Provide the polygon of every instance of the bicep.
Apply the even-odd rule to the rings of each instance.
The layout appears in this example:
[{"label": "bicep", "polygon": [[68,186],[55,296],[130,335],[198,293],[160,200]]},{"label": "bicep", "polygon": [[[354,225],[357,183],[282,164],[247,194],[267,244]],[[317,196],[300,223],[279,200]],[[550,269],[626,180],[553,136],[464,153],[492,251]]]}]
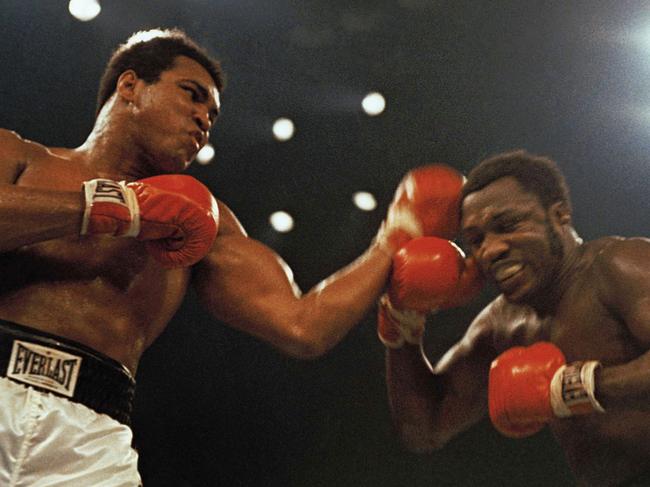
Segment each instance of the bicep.
[{"label": "bicep", "polygon": [[218,236],[210,254],[195,267],[193,281],[200,299],[214,317],[228,324],[276,345],[280,345],[288,340],[293,331],[289,326],[297,321],[295,316],[300,293],[292,278],[290,269],[277,254],[260,242],[240,234]]}]

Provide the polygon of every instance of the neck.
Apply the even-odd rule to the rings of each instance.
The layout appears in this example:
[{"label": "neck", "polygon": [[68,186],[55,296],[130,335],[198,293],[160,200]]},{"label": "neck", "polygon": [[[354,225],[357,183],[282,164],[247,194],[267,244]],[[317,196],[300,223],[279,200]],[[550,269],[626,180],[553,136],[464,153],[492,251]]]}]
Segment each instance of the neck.
[{"label": "neck", "polygon": [[103,108],[97,118],[93,129],[83,144],[75,150],[82,155],[84,161],[90,167],[101,177],[118,180],[135,180],[151,175],[146,157],[140,149],[137,142],[133,136],[135,132],[131,122],[126,113],[115,109],[113,100],[109,100],[110,105]]},{"label": "neck", "polygon": [[563,255],[558,265],[558,269],[553,275],[552,281],[547,283],[541,291],[533,298],[529,304],[535,309],[540,316],[544,316],[553,314],[557,306],[573,281],[582,263],[582,257],[583,251],[582,240],[571,227],[568,237],[564,242],[563,249]]}]

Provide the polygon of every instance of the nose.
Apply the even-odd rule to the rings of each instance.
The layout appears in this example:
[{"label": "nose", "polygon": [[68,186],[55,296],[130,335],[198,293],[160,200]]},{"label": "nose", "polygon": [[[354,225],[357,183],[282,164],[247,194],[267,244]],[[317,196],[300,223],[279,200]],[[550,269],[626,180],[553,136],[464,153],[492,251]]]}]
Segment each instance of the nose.
[{"label": "nose", "polygon": [[500,235],[490,234],[486,234],[479,249],[478,254],[479,259],[485,268],[489,268],[489,266],[507,255],[509,248],[508,242]]},{"label": "nose", "polygon": [[193,114],[194,121],[201,131],[207,134],[211,127],[212,123],[209,115],[207,111],[200,108],[196,108]]}]

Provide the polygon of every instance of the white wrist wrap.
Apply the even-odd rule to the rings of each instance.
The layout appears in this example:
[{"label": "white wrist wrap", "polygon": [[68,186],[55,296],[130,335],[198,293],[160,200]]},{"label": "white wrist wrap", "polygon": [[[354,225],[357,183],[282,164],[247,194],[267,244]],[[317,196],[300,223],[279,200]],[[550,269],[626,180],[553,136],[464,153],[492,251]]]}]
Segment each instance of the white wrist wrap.
[{"label": "white wrist wrap", "polygon": [[389,320],[392,329],[398,331],[399,337],[395,340],[387,338],[380,333],[378,334],[380,339],[384,345],[390,348],[401,348],[406,343],[418,345],[422,342],[426,320],[426,315],[417,311],[409,310],[397,310],[392,304],[387,294],[381,296],[379,305],[385,309],[387,314],[386,319]]},{"label": "white wrist wrap", "polygon": [[139,234],[141,229],[140,210],[137,198],[134,190],[126,185],[125,180],[118,183],[124,190],[124,195],[129,209],[131,213],[131,224],[128,231],[122,236],[129,237],[135,237]]},{"label": "white wrist wrap", "polygon": [[92,212],[94,206],[98,207],[104,205],[110,206],[117,205],[127,211],[130,216],[130,223],[128,228],[125,232],[120,232],[119,236],[134,237],[140,233],[140,213],[137,198],[133,189],[127,186],[125,181],[119,182],[107,179],[94,179],[83,183],[85,201],[85,205],[80,235],[87,235]]},{"label": "white wrist wrap", "polygon": [[605,413],[604,409],[595,397],[595,371],[602,365],[597,361],[588,361],[586,362],[576,362],[561,366],[553,376],[550,387],[551,406],[556,416],[562,418],[580,414],[587,414],[595,411]]}]

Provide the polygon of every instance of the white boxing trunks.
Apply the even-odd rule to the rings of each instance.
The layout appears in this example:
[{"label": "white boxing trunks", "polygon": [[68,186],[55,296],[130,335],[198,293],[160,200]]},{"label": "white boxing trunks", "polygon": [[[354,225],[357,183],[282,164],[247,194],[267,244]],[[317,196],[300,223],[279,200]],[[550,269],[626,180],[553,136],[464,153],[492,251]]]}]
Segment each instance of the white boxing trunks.
[{"label": "white boxing trunks", "polygon": [[131,446],[132,433],[130,428],[104,414],[99,414],[85,406],[57,396],[15,383],[5,378],[0,378],[0,485],[10,487],[86,487],[136,487],[142,484],[137,468],[138,455]]},{"label": "white boxing trunks", "polygon": [[138,455],[132,445],[133,436],[129,423],[136,383],[127,369],[118,362],[76,342],[16,324],[0,320],[0,487],[139,487],[142,483],[137,469]]}]

